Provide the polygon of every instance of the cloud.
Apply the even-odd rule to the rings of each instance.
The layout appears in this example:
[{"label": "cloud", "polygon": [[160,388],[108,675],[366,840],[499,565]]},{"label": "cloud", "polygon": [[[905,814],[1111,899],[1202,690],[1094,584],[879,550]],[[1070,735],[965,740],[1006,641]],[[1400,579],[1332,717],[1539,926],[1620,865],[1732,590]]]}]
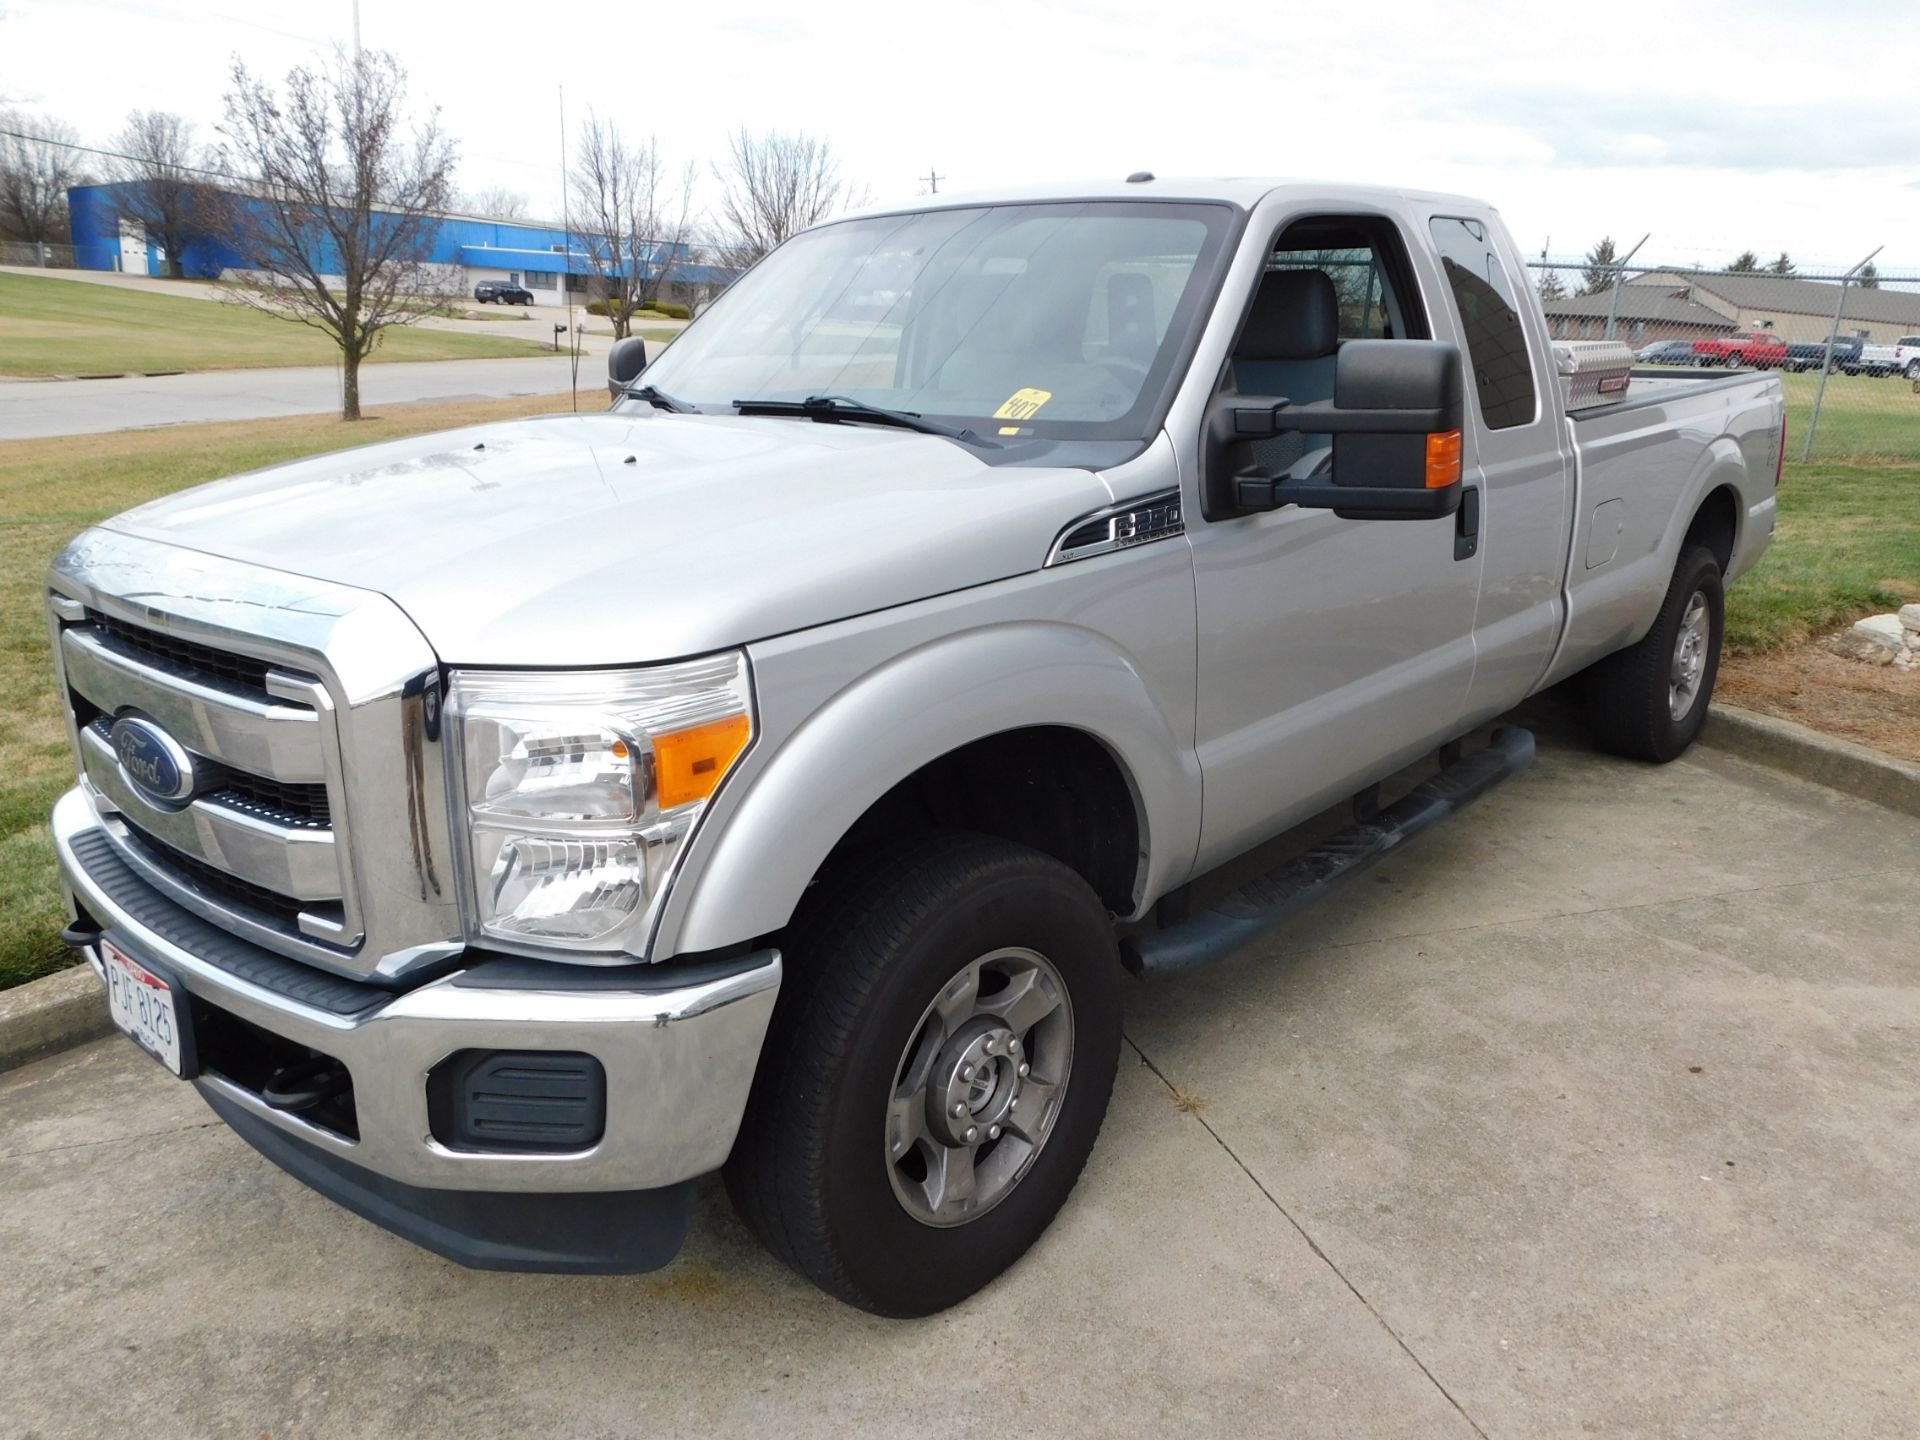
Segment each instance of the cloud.
[{"label": "cloud", "polygon": [[1593,168],[1689,167],[1701,169],[1839,171],[1911,166],[1920,151],[1920,115],[1876,111],[1851,101],[1800,95],[1769,107],[1729,101],[1710,95],[1514,89],[1483,94],[1462,104],[1456,95],[1428,103],[1429,113],[1473,120],[1516,131],[1551,148],[1556,164]]}]

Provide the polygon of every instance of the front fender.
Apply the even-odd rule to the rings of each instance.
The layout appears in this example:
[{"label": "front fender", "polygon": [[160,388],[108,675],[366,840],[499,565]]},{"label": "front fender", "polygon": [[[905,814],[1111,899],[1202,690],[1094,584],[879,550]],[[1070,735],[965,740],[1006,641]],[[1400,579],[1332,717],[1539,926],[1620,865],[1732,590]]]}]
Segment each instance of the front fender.
[{"label": "front fender", "polygon": [[875,801],[922,766],[962,746],[1004,731],[1036,726],[1073,727],[1099,740],[1115,756],[1135,798],[1142,853],[1135,884],[1136,913],[1150,897],[1186,878],[1198,844],[1201,780],[1187,715],[1170,715],[1126,653],[1104,636],[1064,622],[1014,622],[989,625],[928,641],[862,674],[793,725],[732,792],[674,883],[650,952],[657,958],[720,948],[784,927],[803,892],[836,844]]}]

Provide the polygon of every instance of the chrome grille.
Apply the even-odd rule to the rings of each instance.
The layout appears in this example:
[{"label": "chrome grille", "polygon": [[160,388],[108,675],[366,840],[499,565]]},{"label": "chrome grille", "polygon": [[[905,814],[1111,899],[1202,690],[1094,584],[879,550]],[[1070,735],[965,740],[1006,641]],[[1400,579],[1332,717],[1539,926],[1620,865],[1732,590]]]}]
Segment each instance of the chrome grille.
[{"label": "chrome grille", "polygon": [[[116,817],[127,847],[150,880],[185,905],[275,936],[283,947],[350,950],[358,939],[348,873],[335,849],[326,780],[277,778],[274,767],[302,776],[326,774],[322,708],[299,700],[302,688],[318,684],[313,676],[111,617],[88,607],[81,621],[60,631],[60,646],[78,731],[80,767],[98,802]],[[152,716],[186,749],[199,781],[184,807],[156,802],[129,781],[112,748],[114,718],[129,712]]]},{"label": "chrome grille", "polygon": [[[56,561],[50,576],[53,643],[84,789],[108,839],[139,878],[182,907],[248,940],[321,967],[360,978],[393,977],[459,949],[461,932],[450,862],[445,786],[437,729],[438,661],[410,621],[384,597],[103,529],[81,535]],[[152,723],[183,750],[193,786],[185,800],[165,800],[133,783],[111,740],[115,722],[132,715]]]},{"label": "chrome grille", "polygon": [[130,625],[96,611],[86,611],[87,622],[101,638],[153,666],[199,683],[230,687],[236,691],[266,698],[267,662],[222,651],[211,646],[185,641],[151,630]]}]

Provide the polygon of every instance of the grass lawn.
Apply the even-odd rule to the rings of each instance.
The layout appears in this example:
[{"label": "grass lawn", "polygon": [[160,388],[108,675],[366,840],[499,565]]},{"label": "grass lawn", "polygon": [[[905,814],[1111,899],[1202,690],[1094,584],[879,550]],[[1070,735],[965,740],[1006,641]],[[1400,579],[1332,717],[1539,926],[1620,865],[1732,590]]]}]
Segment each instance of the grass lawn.
[{"label": "grass lawn", "polygon": [[1726,644],[1733,654],[1775,651],[1843,626],[1862,616],[1920,599],[1920,463],[1871,465],[1789,463],[1781,486],[1776,537],[1759,565],[1728,590]]},{"label": "grass lawn", "polygon": [[[332,417],[300,417],[0,443],[0,717],[0,937],[0,989],[66,966],[72,958],[56,937],[66,921],[55,878],[47,819],[55,799],[72,784],[74,767],[53,687],[42,576],[62,544],[87,525],[148,499],[214,478],[308,455],[427,431],[568,408],[567,395],[384,407],[382,415],[351,425]],[[181,300],[174,304],[219,312],[210,302]]]},{"label": "grass lawn", "polygon": [[[173,370],[203,370],[335,363],[338,350],[325,335],[297,322],[206,299],[34,276],[0,273],[0,375],[16,377]],[[374,362],[515,357],[547,352],[531,339],[405,327],[389,330],[369,360]]]},{"label": "grass lawn", "polygon": [[[1920,463],[1920,394],[1906,378],[1834,375],[1830,377],[1815,438],[1814,461],[1884,458]],[[1794,461],[1801,457],[1821,376],[1816,372],[1780,375],[1788,411],[1788,456]]]}]

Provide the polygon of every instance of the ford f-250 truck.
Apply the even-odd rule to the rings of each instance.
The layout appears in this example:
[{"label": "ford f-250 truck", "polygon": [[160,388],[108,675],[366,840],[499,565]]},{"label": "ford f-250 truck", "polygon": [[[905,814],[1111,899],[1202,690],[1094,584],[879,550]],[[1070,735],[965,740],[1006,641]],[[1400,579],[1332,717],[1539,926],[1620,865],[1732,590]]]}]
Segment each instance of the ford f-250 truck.
[{"label": "ford f-250 truck", "polygon": [[[1530,694],[1578,676],[1599,744],[1642,761],[1670,761],[1697,736],[1717,671],[1724,585],[1751,567],[1771,536],[1784,428],[1775,376],[1631,374],[1623,346],[1556,346],[1496,212],[1473,199],[1386,190],[1140,177],[1110,185],[937,201],[825,223],[779,247],[650,364],[637,340],[611,356],[611,409],[459,430],[286,464],[143,505],[77,537],[49,573],[53,645],[81,775],[52,818],[74,924],[120,1025],[267,1157],[356,1212],[469,1266],[627,1272],[664,1264],[681,1243],[696,1183],[719,1170],[747,1223],[786,1261],[847,1302],[901,1316],[952,1305],[1017,1259],[1064,1204],[1100,1129],[1119,1054],[1122,985],[1219,957],[1526,762],[1532,737],[1484,727]],[[1352,798],[1357,821],[1212,905],[1191,904],[1191,880]],[[1378,786],[1437,753],[1441,768],[1396,799]]]}]

